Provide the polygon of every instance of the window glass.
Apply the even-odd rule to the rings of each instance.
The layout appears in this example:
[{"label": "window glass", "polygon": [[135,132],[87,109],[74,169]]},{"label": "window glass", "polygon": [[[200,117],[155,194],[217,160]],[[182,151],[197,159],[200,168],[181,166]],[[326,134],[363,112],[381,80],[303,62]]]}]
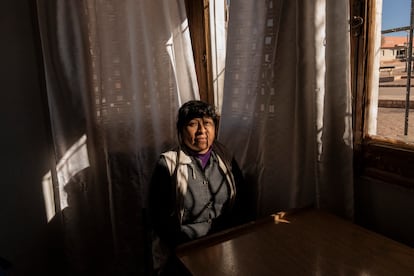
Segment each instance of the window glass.
[{"label": "window glass", "polygon": [[380,54],[376,57],[379,58],[378,94],[377,113],[370,120],[376,119],[376,128],[374,127],[370,134],[395,139],[414,144],[414,108],[414,90],[412,78],[413,74],[413,62],[409,55],[412,54],[412,32],[410,35],[410,22],[411,0],[382,0],[381,27]]}]

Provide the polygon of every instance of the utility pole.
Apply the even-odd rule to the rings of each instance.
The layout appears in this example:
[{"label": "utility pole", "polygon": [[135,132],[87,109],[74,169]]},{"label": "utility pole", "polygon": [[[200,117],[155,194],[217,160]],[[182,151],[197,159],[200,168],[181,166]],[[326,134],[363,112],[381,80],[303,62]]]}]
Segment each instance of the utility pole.
[{"label": "utility pole", "polygon": [[406,91],[405,112],[405,118],[404,131],[404,135],[407,136],[408,132],[408,121],[409,117],[410,101],[410,91],[411,83],[412,61],[412,57],[413,37],[414,15],[414,0],[411,0],[411,7],[410,20],[409,39],[408,53],[407,84]]}]

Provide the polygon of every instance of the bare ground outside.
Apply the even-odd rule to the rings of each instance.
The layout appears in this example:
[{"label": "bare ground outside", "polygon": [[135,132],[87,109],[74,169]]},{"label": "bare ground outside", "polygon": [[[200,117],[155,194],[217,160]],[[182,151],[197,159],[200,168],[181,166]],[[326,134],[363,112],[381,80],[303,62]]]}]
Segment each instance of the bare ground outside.
[{"label": "bare ground outside", "polygon": [[[390,70],[389,68],[380,71],[379,103],[377,118],[377,135],[398,139],[404,136],[405,120],[406,116],[405,105],[407,94],[407,64],[403,61],[394,61],[381,66],[388,67],[395,67]],[[414,109],[409,109],[408,116],[408,137],[414,137]],[[410,97],[411,104],[414,100],[414,95],[413,78],[411,78]]]}]

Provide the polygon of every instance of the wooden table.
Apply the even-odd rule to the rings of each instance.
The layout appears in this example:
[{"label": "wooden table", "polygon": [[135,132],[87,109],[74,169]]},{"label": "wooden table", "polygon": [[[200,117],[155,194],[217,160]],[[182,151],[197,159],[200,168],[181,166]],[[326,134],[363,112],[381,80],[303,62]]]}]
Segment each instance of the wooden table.
[{"label": "wooden table", "polygon": [[291,223],[275,223],[273,219],[269,219],[249,224],[207,237],[181,246],[177,251],[177,256],[189,272],[193,275],[235,275],[239,276],[246,275],[346,275],[414,275],[414,249],[380,235],[333,215],[318,210],[307,210],[290,214],[285,218]]}]

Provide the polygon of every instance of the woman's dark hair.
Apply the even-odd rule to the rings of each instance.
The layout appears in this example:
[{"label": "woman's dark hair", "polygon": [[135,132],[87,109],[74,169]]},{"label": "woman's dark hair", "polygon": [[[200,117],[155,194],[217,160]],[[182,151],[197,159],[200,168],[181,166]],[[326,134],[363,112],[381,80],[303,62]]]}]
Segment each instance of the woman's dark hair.
[{"label": "woman's dark hair", "polygon": [[214,122],[216,129],[218,125],[218,117],[216,113],[215,108],[211,105],[202,101],[196,100],[192,100],[183,104],[180,108],[178,112],[177,125],[177,132],[180,137],[183,129],[192,119],[196,118],[211,117]]}]

